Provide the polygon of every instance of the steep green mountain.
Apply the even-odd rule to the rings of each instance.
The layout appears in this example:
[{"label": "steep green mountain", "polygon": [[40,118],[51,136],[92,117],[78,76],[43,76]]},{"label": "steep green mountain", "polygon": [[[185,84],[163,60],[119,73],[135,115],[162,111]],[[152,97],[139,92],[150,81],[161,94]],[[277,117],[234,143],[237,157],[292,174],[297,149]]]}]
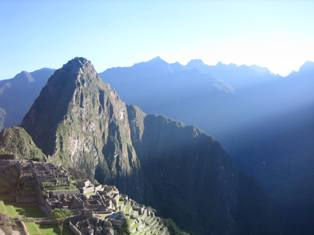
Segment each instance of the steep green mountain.
[{"label": "steep green mountain", "polygon": [[42,88],[46,83],[48,79],[54,71],[53,69],[44,68],[31,72],[31,73],[24,71],[18,74],[13,78],[5,80],[0,80],[0,110],[1,108],[6,112],[4,113],[0,111],[0,131],[1,129],[1,119],[3,123],[3,127],[10,127],[19,124],[26,113],[27,112]]},{"label": "steep green mountain", "polygon": [[61,162],[69,168],[79,168],[102,183],[116,184],[122,192],[145,204],[154,206],[165,217],[170,217],[183,228],[196,234],[236,234],[235,214],[236,202],[237,173],[234,169],[229,158],[218,143],[197,129],[159,116],[147,115],[137,108],[132,106],[127,106],[120,100],[115,91],[101,81],[91,63],[83,58],[75,58],[66,64],[52,75],[29,111],[23,119],[22,125],[32,137],[37,146],[53,159]]},{"label": "steep green mountain", "polygon": [[34,143],[31,137],[23,128],[19,127],[14,127],[12,128],[7,128],[3,129],[0,133],[0,157],[1,159],[1,155],[14,155],[16,159],[21,159],[40,160],[44,160],[47,158],[46,157],[43,153]]},{"label": "steep green mountain", "polygon": [[132,144],[131,139],[126,106],[118,97],[116,93],[100,80],[94,68],[90,62],[83,58],[76,58],[69,62],[53,74],[44,88],[23,120],[22,125],[33,138],[34,142],[42,149],[45,154],[51,155],[61,161],[66,166],[85,170],[92,178],[96,171],[101,173],[106,182],[111,182],[117,184],[123,189],[123,184],[131,178],[136,178],[130,182],[136,183],[138,171],[140,164]]}]

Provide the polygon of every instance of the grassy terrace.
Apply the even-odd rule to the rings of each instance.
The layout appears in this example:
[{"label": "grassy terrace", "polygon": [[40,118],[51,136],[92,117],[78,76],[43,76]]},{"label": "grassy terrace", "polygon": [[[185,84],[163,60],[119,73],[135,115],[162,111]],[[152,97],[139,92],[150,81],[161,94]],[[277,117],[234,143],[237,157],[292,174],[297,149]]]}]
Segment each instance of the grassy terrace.
[{"label": "grassy terrace", "polygon": [[8,216],[12,218],[23,217],[41,218],[45,217],[45,214],[37,207],[23,207],[19,205],[8,204],[3,202],[4,201],[0,201],[0,213],[6,214]]},{"label": "grassy terrace", "polygon": [[44,190],[47,191],[56,191],[54,192],[63,191],[74,191],[79,189],[73,184],[71,184],[67,186],[60,186],[46,185],[44,186]]},{"label": "grassy terrace", "polygon": [[[27,207],[10,203],[6,203],[2,201],[0,201],[0,213],[4,214],[12,218],[18,218],[22,220],[24,220],[23,218],[46,218],[46,215],[41,211],[39,207]],[[30,235],[57,235],[61,234],[60,228],[56,225],[44,225],[46,226],[39,225],[35,223],[30,219],[25,219],[25,223],[25,224]],[[71,231],[65,226],[63,233],[65,235],[72,235]]]},{"label": "grassy terrace", "polygon": [[[61,232],[60,228],[56,225],[48,225],[50,226],[45,225],[45,226],[36,224],[31,222],[29,222],[25,223],[25,224],[30,235],[57,235],[61,234]],[[63,231],[63,235],[72,235],[71,231],[67,228],[65,227]]]}]

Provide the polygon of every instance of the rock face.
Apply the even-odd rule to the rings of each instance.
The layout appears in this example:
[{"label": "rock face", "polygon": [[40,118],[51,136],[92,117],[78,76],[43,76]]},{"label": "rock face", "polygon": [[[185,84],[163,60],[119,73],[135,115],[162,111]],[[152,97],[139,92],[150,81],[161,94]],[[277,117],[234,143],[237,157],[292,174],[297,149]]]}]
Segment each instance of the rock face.
[{"label": "rock face", "polygon": [[192,127],[186,127],[179,123],[160,116],[147,115],[137,108],[132,106],[127,106],[120,100],[115,91],[101,81],[91,63],[83,58],[75,58],[54,73],[23,120],[22,125],[32,137],[37,146],[41,148],[45,154],[50,155],[68,167],[82,169],[89,175],[102,183],[115,184],[124,193],[143,203],[154,206],[165,217],[171,217],[184,229],[199,234],[235,234],[235,225],[233,216],[235,203],[236,174],[228,157],[218,143],[214,141],[197,129]]},{"label": "rock face", "polygon": [[96,171],[101,175],[104,182],[114,183],[124,188],[125,179],[135,178],[140,165],[135,151],[132,144],[126,105],[122,102],[114,91],[100,80],[94,68],[90,62],[83,58],[75,58],[54,73],[23,120],[22,125],[30,134],[37,145],[42,149],[45,154],[54,156],[67,166],[85,170],[92,178]]},{"label": "rock face", "polygon": [[15,158],[20,159],[44,160],[46,159],[46,157],[43,153],[34,143],[31,137],[23,128],[19,127],[13,127],[15,128],[11,128],[3,129],[0,133],[0,159],[2,155],[3,156],[14,155]]},{"label": "rock face", "polygon": [[235,198],[236,176],[230,160],[219,144],[203,133],[199,130],[191,126],[185,126],[181,123],[170,120],[161,116],[147,115],[138,108],[130,105],[128,109],[132,133],[132,140],[141,163],[142,174],[146,180],[144,195],[144,203],[159,209],[162,215],[171,217],[181,226],[188,230],[198,234],[210,234],[209,231],[213,234],[232,234],[234,231],[234,223],[233,218],[234,212]]},{"label": "rock face", "polygon": [[15,196],[16,190],[18,186],[19,172],[15,165],[16,164],[11,164],[11,161],[0,160],[1,161],[0,170],[0,194],[3,195],[12,195],[11,199],[14,200],[15,200]]},{"label": "rock face", "polygon": [[22,71],[13,78],[0,81],[0,107],[6,112],[2,115],[0,114],[0,131],[1,129],[1,115],[3,122],[3,127],[9,127],[20,124],[23,118],[38,95],[40,91],[46,83],[48,79],[54,71],[53,69],[44,68],[31,72]]}]

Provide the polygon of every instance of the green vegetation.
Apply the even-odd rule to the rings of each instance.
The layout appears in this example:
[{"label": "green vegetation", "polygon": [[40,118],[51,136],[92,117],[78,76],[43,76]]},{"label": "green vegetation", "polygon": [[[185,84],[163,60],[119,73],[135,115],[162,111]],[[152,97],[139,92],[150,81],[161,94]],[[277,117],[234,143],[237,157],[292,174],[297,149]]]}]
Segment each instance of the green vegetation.
[{"label": "green vegetation", "polygon": [[64,231],[63,229],[63,234],[62,232],[59,227],[60,226],[54,225],[38,225],[32,222],[27,222],[25,224],[30,235],[61,235],[59,234],[66,235],[72,235],[72,233],[68,227],[65,227]]},{"label": "green vegetation", "polygon": [[164,219],[164,222],[165,224],[168,228],[170,232],[170,234],[175,235],[189,235],[189,233],[187,233],[181,230],[172,219]]},{"label": "green vegetation", "polygon": [[41,235],[41,233],[39,229],[38,225],[32,222],[26,222],[25,224],[28,232],[29,232],[30,235]]},{"label": "green vegetation", "polygon": [[60,222],[59,223],[58,229],[60,230],[60,234],[64,234],[64,233],[66,229],[64,229],[64,220],[69,217],[73,215],[71,211],[67,209],[61,209],[57,208],[52,211],[52,217]]},{"label": "green vegetation", "polygon": [[71,211],[67,209],[61,209],[57,208],[53,210],[52,213],[52,217],[58,220],[63,220],[73,215]]},{"label": "green vegetation", "polygon": [[52,225],[46,226],[48,225],[42,226],[43,225],[39,226],[39,228],[41,232],[42,235],[61,235],[59,234],[66,235],[72,235],[72,233],[68,227],[64,227],[63,231],[61,231],[59,227],[56,225]]},{"label": "green vegetation", "polygon": [[17,213],[26,217],[39,218],[44,218],[45,216],[45,215],[40,208],[36,207],[15,207],[17,212],[19,212]]},{"label": "green vegetation", "polygon": [[70,180],[70,184],[69,185],[65,185],[65,183],[59,183],[59,186],[57,183],[57,185],[53,182],[47,181],[46,183],[45,181],[41,183],[44,189],[44,191],[50,191],[54,192],[63,191],[74,191],[78,190],[77,186],[76,185],[76,181],[72,180]]},{"label": "green vegetation", "polygon": [[18,217],[18,215],[17,211],[15,207],[10,205],[6,205],[8,206],[4,206],[6,207],[7,215],[12,218],[14,218]]},{"label": "green vegetation", "polygon": [[[4,214],[12,218],[18,218],[23,220],[30,235],[60,235],[63,231],[63,235],[68,235],[72,234],[68,227],[61,227],[57,225],[38,225],[34,222],[35,220],[30,218],[46,218],[46,215],[41,211],[39,207],[27,207],[19,205],[6,203],[0,200],[0,213]],[[61,219],[62,221],[67,217],[72,215],[71,211],[66,210],[56,209],[54,213],[55,218]]]},{"label": "green vegetation", "polygon": [[121,228],[114,228],[116,229],[118,234],[125,235],[129,235],[131,234],[129,228],[130,230],[130,223],[129,225],[130,221],[127,219],[125,219],[125,222],[123,224]]},{"label": "green vegetation", "polygon": [[23,128],[19,127],[14,127],[12,128],[8,128],[3,130],[0,134],[0,154],[12,154],[16,156],[17,158],[22,159],[26,159],[24,158],[40,161],[38,160],[42,161],[46,160],[46,157],[40,149],[36,146],[31,137]]},{"label": "green vegetation", "polygon": [[77,187],[74,185],[70,185],[68,186],[48,186],[44,187],[45,190],[50,191],[70,191],[77,190]]},{"label": "green vegetation", "polygon": [[5,203],[2,201],[0,201],[0,213],[4,214],[12,218],[23,217],[42,218],[46,217],[45,216],[45,215],[41,210],[39,207],[26,207],[18,205],[13,204],[9,204]]}]

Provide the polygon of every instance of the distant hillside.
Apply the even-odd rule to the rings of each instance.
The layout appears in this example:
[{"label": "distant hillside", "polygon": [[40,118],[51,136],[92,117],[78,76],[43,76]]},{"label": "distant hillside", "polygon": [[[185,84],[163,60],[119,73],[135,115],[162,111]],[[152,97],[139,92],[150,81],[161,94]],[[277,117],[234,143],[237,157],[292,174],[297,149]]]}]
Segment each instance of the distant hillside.
[{"label": "distant hillside", "polygon": [[[130,67],[119,68],[112,68],[107,70],[100,74],[104,81],[109,83],[112,87],[116,89],[124,100],[128,103],[137,105],[147,112],[165,115],[199,127],[217,138],[219,138],[232,131],[240,125],[244,125],[263,115],[263,112],[256,107],[261,103],[259,98],[256,99],[253,94],[260,85],[266,86],[277,81],[280,77],[271,73],[267,69],[256,66],[239,66],[231,64],[228,65],[220,63],[213,66],[206,65],[200,60],[192,60],[185,66],[178,63],[170,64],[158,57],[149,61],[140,63]],[[248,108],[252,112],[242,115]]]},{"label": "distant hillside", "polygon": [[3,127],[8,127],[13,126],[19,124],[29,108],[39,93],[42,88],[46,83],[48,79],[54,71],[53,69],[43,68],[30,73],[25,71],[18,74],[13,78],[5,80],[0,80],[0,108],[6,112],[0,112],[0,130],[1,128],[1,120],[3,120]]},{"label": "distant hillside", "polygon": [[229,96],[233,92],[233,88],[221,81],[210,76],[212,75],[204,74],[194,69],[189,69],[179,63],[169,64],[158,57],[147,62],[139,63],[131,67],[123,68],[115,68],[109,69],[100,74],[104,81],[110,84],[128,104],[135,104],[142,108],[145,112],[165,115],[191,124],[197,124],[195,120],[199,120],[199,116],[209,112],[212,107],[216,107],[220,101]]},{"label": "distant hillside", "polygon": [[208,74],[217,79],[224,82],[236,90],[250,87],[262,84],[275,78],[280,78],[280,76],[272,74],[267,68],[262,67],[254,65],[250,66],[249,65],[245,65],[225,64],[220,62],[215,65],[209,65],[205,64],[202,60],[195,59],[190,61],[185,67],[189,69],[195,69],[200,72],[204,74]]}]

